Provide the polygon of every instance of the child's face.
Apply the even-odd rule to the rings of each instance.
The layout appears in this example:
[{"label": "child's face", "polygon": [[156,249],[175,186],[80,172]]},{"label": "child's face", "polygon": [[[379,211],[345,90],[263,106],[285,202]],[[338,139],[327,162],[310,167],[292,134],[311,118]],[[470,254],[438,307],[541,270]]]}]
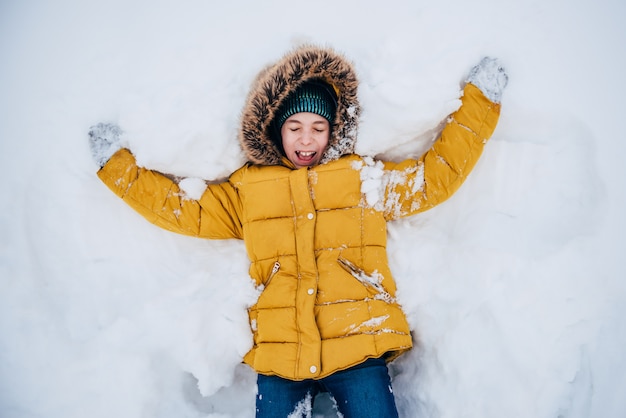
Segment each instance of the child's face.
[{"label": "child's face", "polygon": [[330,136],[330,123],[323,117],[313,113],[302,112],[293,115],[286,120],[281,129],[282,142],[286,157],[298,168],[314,166],[319,163],[323,153],[328,144]]}]

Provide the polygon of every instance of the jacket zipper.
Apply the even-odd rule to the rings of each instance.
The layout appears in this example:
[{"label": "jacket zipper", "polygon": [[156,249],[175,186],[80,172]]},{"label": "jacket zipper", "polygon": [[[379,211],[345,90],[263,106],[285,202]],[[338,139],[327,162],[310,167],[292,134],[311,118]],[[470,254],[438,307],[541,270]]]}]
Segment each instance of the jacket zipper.
[{"label": "jacket zipper", "polygon": [[280,262],[278,261],[276,261],[273,266],[272,270],[267,279],[264,286],[266,288],[275,275],[279,270],[281,266]]}]

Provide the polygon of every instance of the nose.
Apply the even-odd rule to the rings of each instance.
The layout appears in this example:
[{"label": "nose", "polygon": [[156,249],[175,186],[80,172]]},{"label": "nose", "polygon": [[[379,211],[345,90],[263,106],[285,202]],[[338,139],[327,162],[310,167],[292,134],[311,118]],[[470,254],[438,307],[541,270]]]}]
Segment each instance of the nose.
[{"label": "nose", "polygon": [[302,133],[302,135],[300,141],[303,145],[307,145],[313,142],[313,136],[311,130],[305,129],[304,129]]}]

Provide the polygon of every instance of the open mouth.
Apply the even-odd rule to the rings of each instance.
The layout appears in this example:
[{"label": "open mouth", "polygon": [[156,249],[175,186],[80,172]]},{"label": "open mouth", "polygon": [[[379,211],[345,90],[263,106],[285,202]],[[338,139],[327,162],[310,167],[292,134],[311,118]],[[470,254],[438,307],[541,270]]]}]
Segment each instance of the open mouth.
[{"label": "open mouth", "polygon": [[317,153],[318,152],[312,151],[296,151],[296,154],[299,159],[303,161],[310,161],[314,158]]}]

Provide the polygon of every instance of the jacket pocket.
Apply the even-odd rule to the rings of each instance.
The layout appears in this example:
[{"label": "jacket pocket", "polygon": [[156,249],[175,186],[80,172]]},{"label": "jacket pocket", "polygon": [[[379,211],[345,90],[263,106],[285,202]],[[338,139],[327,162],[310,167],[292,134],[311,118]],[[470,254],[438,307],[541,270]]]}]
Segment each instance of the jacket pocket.
[{"label": "jacket pocket", "polygon": [[380,299],[391,303],[395,301],[395,300],[385,289],[382,284],[383,276],[375,270],[375,271],[369,274],[359,267],[350,261],[342,257],[338,257],[337,260],[341,267],[364,286],[373,294],[375,299]]}]

